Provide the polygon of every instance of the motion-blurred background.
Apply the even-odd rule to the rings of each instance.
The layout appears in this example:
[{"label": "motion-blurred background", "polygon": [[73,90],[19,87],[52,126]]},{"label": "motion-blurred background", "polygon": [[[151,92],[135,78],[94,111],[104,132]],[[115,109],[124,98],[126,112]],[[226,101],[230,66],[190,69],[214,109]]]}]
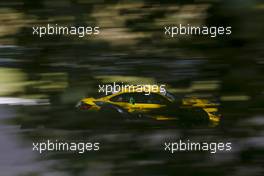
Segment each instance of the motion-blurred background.
[{"label": "motion-blurred background", "polygon": [[[264,115],[264,65],[263,40],[264,2],[256,0],[202,0],[174,1],[166,0],[160,1],[142,0],[126,1],[112,0],[106,1],[79,0],[0,0],[0,174],[4,176],[9,176],[106,175],[196,175],[263,175]],[[47,123],[72,124],[77,117],[74,106],[84,96],[96,96],[99,84],[113,81],[135,83],[158,83],[168,85],[172,93],[183,95],[191,95],[216,98],[221,104],[221,111],[223,118],[220,125],[214,128],[160,128],[156,126],[138,126],[128,129],[113,125],[108,129],[99,125],[87,124],[87,129],[69,130],[38,128],[33,130],[21,129],[21,122],[37,119],[44,119]],[[67,153],[53,152],[42,155],[32,152],[32,141],[39,139],[93,140],[102,142],[100,152],[81,155]],[[177,138],[205,141],[230,141],[234,144],[232,152],[213,154],[201,152],[178,153],[172,156],[163,152],[162,144],[167,138],[172,140]],[[232,35],[213,38],[206,36],[181,36],[171,39],[164,35],[164,26],[181,24],[216,26],[232,26]],[[65,26],[100,26],[100,35],[81,38],[74,36],[46,36],[41,38],[32,35],[32,26],[44,26],[49,23]]]}]

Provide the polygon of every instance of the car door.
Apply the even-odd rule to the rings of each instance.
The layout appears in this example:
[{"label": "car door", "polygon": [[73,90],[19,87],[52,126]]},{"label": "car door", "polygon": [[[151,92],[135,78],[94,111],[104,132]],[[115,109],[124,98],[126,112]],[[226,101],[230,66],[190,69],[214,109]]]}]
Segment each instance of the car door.
[{"label": "car door", "polygon": [[136,105],[140,107],[142,111],[150,111],[154,109],[158,109],[166,106],[169,102],[167,99],[157,93],[151,93],[148,95],[144,94],[146,93],[141,93],[141,96],[137,99],[135,100],[136,104]]},{"label": "car door", "polygon": [[126,93],[120,94],[111,98],[110,101],[126,109],[130,112],[146,112],[151,110],[160,108],[165,107],[168,102],[169,104],[169,101],[167,99],[160,95],[156,93],[150,93],[149,95],[143,92],[135,92],[131,93]]},{"label": "car door", "polygon": [[115,104],[116,105],[121,106],[123,108],[128,110],[128,112],[133,112],[138,110],[138,111],[140,110],[140,106],[136,105],[135,101],[136,93],[123,93],[119,94],[110,98],[111,103]]}]

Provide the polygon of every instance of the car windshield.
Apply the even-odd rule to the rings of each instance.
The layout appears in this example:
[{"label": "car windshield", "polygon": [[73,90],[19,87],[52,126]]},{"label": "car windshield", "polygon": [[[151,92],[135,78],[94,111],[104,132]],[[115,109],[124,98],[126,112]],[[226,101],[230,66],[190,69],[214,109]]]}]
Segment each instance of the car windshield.
[{"label": "car windshield", "polygon": [[172,94],[168,92],[166,92],[165,96],[172,101],[175,101],[176,99],[176,97]]}]

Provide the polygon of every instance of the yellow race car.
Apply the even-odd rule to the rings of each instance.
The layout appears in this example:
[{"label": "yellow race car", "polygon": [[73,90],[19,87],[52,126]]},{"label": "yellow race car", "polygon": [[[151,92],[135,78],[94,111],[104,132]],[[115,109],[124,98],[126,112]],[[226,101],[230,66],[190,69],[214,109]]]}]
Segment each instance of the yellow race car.
[{"label": "yellow race car", "polygon": [[133,118],[134,117],[141,117],[146,116],[156,120],[175,120],[179,119],[184,120],[188,119],[189,120],[195,119],[197,121],[207,121],[215,125],[219,123],[221,116],[218,111],[219,104],[213,103],[207,99],[203,99],[194,97],[189,97],[177,98],[169,92],[152,91],[147,94],[145,92],[131,91],[131,89],[125,89],[118,92],[99,98],[85,98],[78,102],[77,107],[82,110],[97,111],[103,111],[108,110],[115,111],[121,114],[129,115],[134,114]]}]

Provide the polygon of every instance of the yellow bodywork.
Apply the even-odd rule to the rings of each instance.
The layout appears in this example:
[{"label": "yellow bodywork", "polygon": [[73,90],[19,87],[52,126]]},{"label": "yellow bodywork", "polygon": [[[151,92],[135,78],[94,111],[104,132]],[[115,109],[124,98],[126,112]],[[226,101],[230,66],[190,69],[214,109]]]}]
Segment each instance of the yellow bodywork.
[{"label": "yellow bodywork", "polygon": [[[147,112],[151,110],[160,108],[165,107],[168,105],[158,104],[137,103],[123,102],[117,102],[111,101],[112,98],[125,93],[132,93],[127,90],[121,90],[123,91],[119,92],[100,98],[94,99],[96,98],[85,98],[81,100],[82,102],[91,106],[88,110],[96,110],[96,111],[100,110],[100,106],[97,105],[93,102],[97,101],[109,103],[120,106],[121,107],[125,109],[129,112]],[[217,125],[219,122],[221,117],[220,116],[218,112],[218,104],[211,103],[210,101],[206,99],[202,99],[194,97],[189,97],[191,98],[184,98],[181,100],[183,106],[199,107],[203,109],[207,114],[209,119],[212,123],[213,125]],[[174,119],[174,118],[162,116],[160,115],[155,117],[156,120],[170,120]],[[174,102],[173,101],[162,93],[157,91],[155,93],[160,95],[166,99],[170,102]]]},{"label": "yellow bodywork", "polygon": [[182,100],[183,105],[185,105],[190,106],[203,108],[204,111],[208,114],[209,120],[215,124],[218,124],[220,121],[221,116],[218,111],[219,111],[218,108],[219,104],[212,103],[208,100],[206,99],[202,99],[194,97],[190,97],[192,98],[186,98]]},{"label": "yellow bodywork", "polygon": [[165,105],[155,104],[151,104],[137,103],[133,104],[126,102],[114,102],[110,100],[111,98],[122,94],[127,92],[125,90],[124,92],[120,92],[110,95],[100,98],[96,99],[92,98],[85,98],[81,100],[83,102],[87,104],[92,105],[91,110],[100,110],[100,106],[98,106],[93,102],[95,101],[99,101],[106,102],[120,106],[127,110],[128,112],[132,112],[137,111],[146,112],[152,109],[155,109],[167,106]]}]

